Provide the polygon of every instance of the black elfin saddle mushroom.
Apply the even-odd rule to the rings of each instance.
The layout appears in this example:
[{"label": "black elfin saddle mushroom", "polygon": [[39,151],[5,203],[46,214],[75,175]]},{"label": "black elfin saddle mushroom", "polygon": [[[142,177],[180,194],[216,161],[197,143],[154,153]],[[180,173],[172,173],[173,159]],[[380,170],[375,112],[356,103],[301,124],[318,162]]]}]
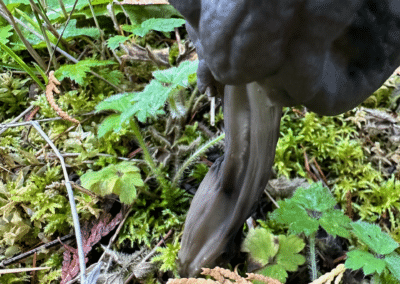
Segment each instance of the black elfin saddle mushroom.
[{"label": "black elfin saddle mushroom", "polygon": [[400,0],[169,0],[187,20],[187,29],[199,55],[198,86],[202,92],[208,87],[215,90],[224,85],[224,115],[226,134],[226,151],[223,158],[216,161],[202,182],[192,202],[185,225],[181,250],[179,254],[182,276],[197,275],[203,266],[212,266],[229,259],[236,237],[244,222],[248,218],[267,183],[272,167],[279,130],[282,106],[304,105],[314,112],[324,115],[335,115],[354,108],[374,92],[393,72],[400,63]]}]

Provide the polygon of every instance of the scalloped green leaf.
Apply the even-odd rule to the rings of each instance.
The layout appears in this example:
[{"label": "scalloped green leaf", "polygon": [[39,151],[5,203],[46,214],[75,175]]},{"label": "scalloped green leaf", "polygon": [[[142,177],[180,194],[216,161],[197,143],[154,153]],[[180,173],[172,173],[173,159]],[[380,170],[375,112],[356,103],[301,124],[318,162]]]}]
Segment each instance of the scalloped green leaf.
[{"label": "scalloped green leaf", "polygon": [[279,250],[276,259],[277,264],[281,265],[285,270],[293,272],[297,270],[299,266],[305,263],[306,259],[303,255],[299,254],[304,248],[305,244],[303,240],[295,235],[291,235],[287,237],[283,235],[279,235]]},{"label": "scalloped green leaf", "polygon": [[385,257],[384,260],[386,263],[388,268],[394,277],[396,277],[396,279],[400,281],[400,256],[398,253],[394,252]]},{"label": "scalloped green leaf", "polygon": [[282,224],[290,225],[289,229],[292,234],[298,234],[304,232],[308,236],[314,233],[318,230],[319,224],[318,220],[313,218],[309,216],[306,210],[300,205],[291,199],[278,202],[280,208],[276,209],[271,215],[271,218]]},{"label": "scalloped green leaf", "polygon": [[322,216],[319,220],[320,225],[324,228],[327,232],[335,237],[337,235],[342,236],[340,237],[350,238],[350,225],[351,219],[347,216],[343,214],[340,210],[332,209],[330,211],[324,212]]},{"label": "scalloped green leaf", "polygon": [[111,37],[107,41],[107,46],[111,49],[113,50],[119,47],[119,45],[123,43],[129,39],[129,37],[119,35]]},{"label": "scalloped green leaf", "polygon": [[153,71],[153,75],[159,82],[170,84],[172,88],[179,86],[188,87],[189,81],[189,75],[196,74],[198,66],[198,60],[192,62],[188,61],[183,62],[177,67],[173,67],[166,70],[158,71]]},{"label": "scalloped green leaf", "polygon": [[272,259],[278,251],[279,246],[278,239],[270,232],[264,228],[258,228],[254,229],[250,229],[242,245],[242,251],[248,252],[251,258],[256,262],[263,266],[271,263]]},{"label": "scalloped green leaf", "polygon": [[139,168],[133,165],[133,163],[127,162],[122,162],[122,163],[110,165],[98,171],[90,171],[81,176],[81,180],[82,186],[93,191],[102,196],[112,193],[119,195],[122,203],[131,204],[137,197],[137,187],[143,187],[144,183],[139,172]]},{"label": "scalloped green leaf", "polygon": [[62,65],[54,74],[59,81],[63,80],[65,78],[69,78],[79,84],[83,85],[86,78],[87,73],[91,71],[91,68],[113,64],[115,64],[115,62],[109,60],[105,60],[101,61],[92,59],[88,59],[86,60],[82,60],[75,64],[67,65]]},{"label": "scalloped green leaf", "polygon": [[359,250],[354,250],[347,253],[347,257],[348,257],[345,263],[346,268],[349,268],[355,270],[362,268],[365,275],[371,274],[376,272],[380,274],[385,269],[386,265],[385,261],[382,259],[377,258],[371,254],[367,252]]},{"label": "scalloped green leaf", "polygon": [[353,233],[373,251],[379,254],[388,254],[394,251],[400,245],[395,241],[394,241],[392,237],[386,233],[382,231],[380,227],[374,224],[372,224],[359,220],[359,221],[351,223],[353,229]]}]

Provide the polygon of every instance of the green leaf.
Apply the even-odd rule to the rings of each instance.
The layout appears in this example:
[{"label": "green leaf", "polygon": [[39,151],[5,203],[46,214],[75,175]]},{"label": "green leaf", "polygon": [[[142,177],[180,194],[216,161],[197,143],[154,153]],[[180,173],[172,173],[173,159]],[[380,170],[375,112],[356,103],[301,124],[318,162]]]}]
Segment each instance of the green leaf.
[{"label": "green leaf", "polygon": [[164,18],[179,17],[183,17],[172,5],[124,5],[124,8],[133,24],[137,25],[151,18]]},{"label": "green leaf", "polygon": [[116,133],[118,133],[120,131],[123,124],[121,121],[121,115],[119,114],[115,114],[107,117],[106,117],[100,125],[98,129],[98,137],[100,138],[104,136],[106,134],[111,131],[113,131]]},{"label": "green leaf", "polygon": [[274,219],[281,223],[289,225],[290,232],[297,234],[303,232],[308,236],[317,231],[319,225],[323,226],[329,234],[342,236],[347,238],[350,237],[349,232],[350,227],[349,224],[351,220],[339,210],[333,209],[336,202],[329,190],[320,183],[312,183],[308,189],[302,188],[298,188],[290,199],[283,200],[278,202],[281,208],[276,209],[271,216]]},{"label": "green leaf", "polygon": [[173,18],[169,19],[157,18],[152,18],[143,22],[138,26],[130,27],[126,27],[123,29],[136,35],[139,36],[144,37],[149,31],[154,30],[162,32],[170,32],[175,30],[173,29],[181,26],[185,23],[185,19],[177,19]]},{"label": "green leaf", "polygon": [[0,42],[4,44],[7,44],[9,42],[8,37],[9,37],[14,33],[10,32],[13,28],[11,25],[6,25],[8,26],[0,27]]},{"label": "green leaf", "polygon": [[180,244],[178,241],[174,241],[174,243],[167,243],[165,248],[163,247],[158,247],[157,246],[156,251],[160,253],[160,254],[152,258],[151,262],[161,262],[162,264],[160,268],[160,270],[164,272],[169,271],[171,271],[176,272],[177,266],[177,261],[178,257],[177,256],[180,249]]},{"label": "green leaf", "polygon": [[144,182],[141,177],[140,173],[131,173],[130,172],[129,177],[131,180],[133,184],[134,185],[138,187],[142,187],[144,186]]},{"label": "green leaf", "polygon": [[400,281],[400,256],[398,253],[394,252],[385,257],[384,260],[386,263],[388,268],[395,278]]},{"label": "green leaf", "polygon": [[252,259],[261,265],[266,266],[258,271],[258,273],[280,280],[281,282],[285,282],[288,276],[287,271],[296,271],[299,265],[304,264],[306,260],[304,256],[298,253],[304,249],[305,245],[304,241],[300,238],[294,235],[288,236],[280,235],[277,237],[272,234],[267,230],[263,228],[259,228],[250,230],[243,244],[242,251],[248,252],[251,259]]},{"label": "green leaf", "polygon": [[291,233],[295,234],[299,234],[303,232],[308,236],[314,233],[318,230],[319,225],[319,221],[309,216],[306,210],[301,206],[291,199],[278,201],[280,208],[276,209],[271,215],[271,218],[282,224],[290,225],[289,229]]},{"label": "green leaf", "polygon": [[310,187],[306,189],[301,187],[296,190],[292,198],[307,209],[322,212],[334,207],[336,205],[336,201],[328,189],[322,185],[319,181],[318,183],[314,183],[310,184]]},{"label": "green leaf", "polygon": [[96,106],[96,111],[98,112],[104,110],[114,110],[119,112],[123,112],[131,108],[132,106],[131,101],[133,97],[136,93],[124,93],[122,94],[117,94],[110,97],[109,97],[101,102]]},{"label": "green leaf", "polygon": [[139,172],[139,169],[130,162],[123,162],[118,164],[108,166],[99,171],[90,171],[81,176],[81,180],[82,186],[93,191],[102,196],[113,193],[119,195],[121,202],[128,204],[132,204],[137,197],[137,187],[143,187],[144,183]]},{"label": "green leaf", "polygon": [[384,260],[375,257],[371,254],[367,252],[359,250],[354,250],[347,253],[347,257],[348,257],[345,263],[346,268],[349,268],[355,270],[362,268],[365,275],[371,274],[376,272],[380,274],[382,273],[386,266],[386,264]]},{"label": "green leaf", "polygon": [[283,283],[285,283],[288,276],[288,274],[284,268],[280,265],[274,264],[276,265],[271,265],[267,266],[261,270],[256,273],[258,273],[271,278],[276,279]]},{"label": "green leaf", "polygon": [[112,37],[107,40],[107,46],[111,49],[113,50],[119,47],[119,45],[123,43],[129,39],[129,37],[128,37],[117,35]]},{"label": "green leaf", "polygon": [[293,272],[297,270],[299,265],[305,264],[306,258],[302,255],[298,253],[304,249],[305,245],[303,240],[295,235],[291,235],[287,237],[283,235],[279,235],[279,250],[276,259],[277,264],[281,265],[285,270]]},{"label": "green leaf", "polygon": [[198,60],[192,62],[190,61],[185,61],[181,63],[178,67],[173,67],[166,70],[153,72],[153,76],[159,81],[163,83],[171,84],[171,87],[174,88],[178,86],[188,87],[188,77],[191,75],[196,73],[198,66]]},{"label": "green leaf", "polygon": [[87,73],[91,71],[91,68],[113,64],[115,64],[115,62],[107,60],[102,61],[91,59],[86,59],[88,60],[83,60],[78,62],[78,63],[70,65],[62,65],[54,74],[59,81],[63,80],[65,78],[69,78],[77,83],[83,86]]},{"label": "green leaf", "polygon": [[132,107],[129,108],[129,110],[123,112],[122,117],[122,121],[126,121],[130,119],[131,116],[135,115],[138,119],[140,121],[144,123],[148,117],[153,117],[159,114],[165,113],[161,109],[164,105],[167,99],[171,89],[165,87],[159,82],[153,79],[145,88],[142,92],[135,94],[132,100],[135,102]]},{"label": "green leaf", "polygon": [[[121,202],[127,204],[132,204],[135,200],[137,197],[137,190],[135,186],[132,182],[132,175],[128,174],[121,178],[120,197]],[[143,185],[143,180],[142,183]]]},{"label": "green leaf", "polygon": [[351,223],[352,228],[355,235],[371,249],[375,252],[379,254],[388,254],[392,252],[399,247],[399,244],[391,238],[391,236],[386,233],[381,231],[380,227],[374,224],[370,224],[359,220],[359,221]]},{"label": "green leaf", "polygon": [[124,76],[124,74],[119,70],[114,70],[100,69],[98,73],[105,79],[111,83],[115,85],[120,85],[121,81]]},{"label": "green leaf", "polygon": [[263,228],[258,228],[254,229],[250,229],[242,245],[242,251],[249,253],[251,258],[258,263],[263,266],[267,265],[267,264],[272,262],[272,258],[275,256],[278,251],[279,246],[277,238],[267,230]]},{"label": "green leaf", "polygon": [[8,47],[1,41],[0,42],[0,48],[4,50],[9,55],[24,69],[39,86],[42,90],[45,90],[45,86],[43,84],[37,77],[34,73],[32,69],[16,54]]},{"label": "green leaf", "polygon": [[[98,29],[93,27],[86,27],[80,28],[76,27],[77,21],[76,19],[71,19],[68,25],[63,34],[63,39],[68,39],[80,36],[88,36],[96,39],[100,37],[100,33]],[[60,34],[64,29],[64,27],[62,27],[57,30]]]},{"label": "green leaf", "polygon": [[340,237],[350,238],[350,231],[349,233],[351,219],[340,211],[335,209],[331,209],[330,211],[324,212],[322,216],[319,220],[320,224],[327,232],[335,237],[337,235],[342,236]]}]

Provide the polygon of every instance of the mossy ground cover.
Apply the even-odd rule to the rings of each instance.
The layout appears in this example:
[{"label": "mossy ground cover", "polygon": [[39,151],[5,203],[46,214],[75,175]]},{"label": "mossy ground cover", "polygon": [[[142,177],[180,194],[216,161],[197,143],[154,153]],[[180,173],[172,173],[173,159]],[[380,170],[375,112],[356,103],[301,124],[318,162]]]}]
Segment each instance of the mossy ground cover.
[{"label": "mossy ground cover", "polygon": [[[101,241],[104,246],[111,242],[111,248],[103,249],[97,242],[88,256],[88,265],[96,263],[103,251],[107,252],[105,259],[109,266],[105,279],[115,278],[125,281],[135,273],[134,281],[159,282],[176,275],[176,258],[185,215],[193,191],[207,172],[210,162],[223,153],[223,117],[218,100],[214,127],[210,124],[209,100],[196,89],[196,55],[188,41],[181,17],[171,6],[107,6],[110,1],[98,1],[92,5],[79,3],[72,14],[73,18],[63,33],[73,2],[65,0],[63,8],[55,0],[46,6],[38,5],[39,13],[26,1],[9,1],[5,4],[17,22],[17,26],[41,59],[36,59],[12,26],[4,20],[0,20],[0,42],[10,48],[13,53],[2,50],[0,80],[0,124],[8,124],[25,120],[37,120],[63,156],[74,188],[75,199],[81,222],[97,220],[106,212],[114,216],[122,210],[125,214],[121,228]],[[400,194],[399,178],[400,138],[397,115],[399,110],[399,78],[395,74],[360,107],[342,115],[333,117],[321,117],[301,107],[285,108],[281,126],[281,135],[275,158],[275,177],[304,178],[310,181],[322,180],[330,190],[339,206],[349,217],[379,224],[396,242],[400,242],[399,208]],[[72,233],[72,219],[60,164],[41,136],[29,126],[15,126],[1,131],[0,142],[0,265],[20,254]],[[59,243],[1,268],[51,267],[35,274],[19,273],[1,274],[0,283],[26,283],[34,279],[35,283],[60,283],[65,246]],[[60,118],[47,101],[44,90],[37,81],[44,85],[48,83],[44,62],[61,82],[59,94],[54,94],[57,105],[69,115],[79,120],[79,126]],[[287,228],[267,219],[262,225],[283,240],[293,240],[286,234]],[[137,267],[156,246],[157,256],[146,261],[147,269]],[[64,35],[57,45],[63,52],[49,53],[57,42],[56,33]],[[355,239],[350,239],[346,248],[361,246]],[[42,30],[43,23],[50,23],[53,28]],[[320,261],[321,273],[329,269]],[[165,235],[170,237],[164,242],[159,243]],[[18,58],[28,64],[22,66]],[[22,117],[15,119],[28,108]],[[117,237],[110,241],[112,234]]]}]

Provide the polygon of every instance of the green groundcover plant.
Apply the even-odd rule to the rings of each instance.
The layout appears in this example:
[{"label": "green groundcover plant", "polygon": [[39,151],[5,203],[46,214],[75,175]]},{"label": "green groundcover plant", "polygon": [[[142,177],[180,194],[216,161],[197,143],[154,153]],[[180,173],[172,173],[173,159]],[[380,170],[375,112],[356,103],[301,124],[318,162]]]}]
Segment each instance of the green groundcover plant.
[{"label": "green groundcover plant", "polygon": [[294,235],[304,234],[308,240],[309,246],[308,262],[312,281],[316,279],[318,275],[316,256],[315,238],[317,230],[320,226],[333,236],[340,236],[350,240],[353,234],[364,245],[364,249],[358,248],[347,252],[346,268],[356,270],[361,268],[365,275],[374,274],[379,275],[390,274],[400,282],[400,255],[395,251],[400,245],[389,235],[381,231],[379,226],[361,221],[353,222],[339,210],[334,208],[336,202],[329,190],[320,183],[312,183],[309,188],[298,188],[291,198],[278,201],[279,208],[270,215],[271,219],[288,227],[290,236],[279,235],[275,237],[268,228],[259,228],[250,230],[243,244],[242,250],[249,253],[250,259],[262,267],[258,272],[262,274],[285,282],[288,276],[287,271],[295,271],[305,262],[305,258],[300,253],[305,245],[302,239]]}]

